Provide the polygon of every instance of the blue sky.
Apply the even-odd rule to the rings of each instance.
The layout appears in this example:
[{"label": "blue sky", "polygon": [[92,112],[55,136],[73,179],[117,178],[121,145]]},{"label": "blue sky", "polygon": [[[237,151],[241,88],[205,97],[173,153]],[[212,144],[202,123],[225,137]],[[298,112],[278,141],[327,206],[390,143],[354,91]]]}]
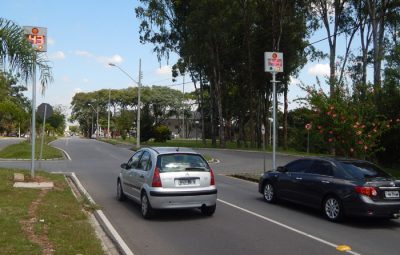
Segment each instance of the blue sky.
[{"label": "blue sky", "polygon": [[[87,92],[102,89],[118,89],[136,85],[118,69],[108,66],[109,61],[116,63],[137,80],[138,74],[139,59],[142,59],[143,85],[169,85],[173,83],[166,59],[160,64],[152,50],[152,45],[144,45],[139,43],[139,22],[136,18],[134,10],[138,3],[137,1],[122,0],[115,1],[95,0],[67,0],[0,0],[0,17],[12,20],[22,26],[31,26],[48,27],[48,49],[47,56],[52,61],[54,81],[47,89],[44,98],[39,92],[37,98],[37,105],[44,102],[54,105],[63,105],[69,110],[71,99],[76,92]],[[299,80],[308,83],[313,83],[318,74],[322,80],[329,70],[327,59],[319,63],[309,63],[303,69],[290,87],[289,99],[292,100],[303,93],[296,84]],[[320,32],[315,35],[311,42],[325,37],[324,33]],[[327,40],[314,46],[326,49]],[[195,89],[189,84],[185,86],[185,92]],[[173,55],[168,63],[174,64],[177,57]],[[171,87],[177,89],[182,89],[182,86],[178,86],[182,81],[178,81],[177,86]],[[27,96],[31,98],[30,83]],[[291,102],[289,108],[295,107],[295,103]]]}]

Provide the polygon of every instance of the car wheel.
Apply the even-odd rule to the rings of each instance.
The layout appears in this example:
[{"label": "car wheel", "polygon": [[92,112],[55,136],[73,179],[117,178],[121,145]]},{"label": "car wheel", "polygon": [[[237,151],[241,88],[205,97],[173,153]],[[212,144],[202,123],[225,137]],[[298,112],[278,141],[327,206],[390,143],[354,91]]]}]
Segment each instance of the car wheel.
[{"label": "car wheel", "polygon": [[274,186],[270,183],[268,182],[264,184],[263,194],[264,200],[269,203],[275,203],[277,198]]},{"label": "car wheel", "polygon": [[327,219],[334,222],[338,222],[342,220],[343,218],[343,207],[341,201],[337,197],[333,196],[328,196],[324,201],[323,205],[323,209],[325,217],[327,217]]},{"label": "car wheel", "polygon": [[203,206],[201,207],[201,211],[204,216],[211,216],[215,213],[216,207],[216,205],[212,205],[214,206]]},{"label": "car wheel", "polygon": [[117,200],[122,201],[126,200],[126,197],[123,191],[121,182],[119,179],[117,182]]},{"label": "car wheel", "polygon": [[146,219],[150,219],[153,215],[153,210],[150,203],[148,198],[146,194],[147,193],[143,193],[141,197],[141,212],[142,216]]}]

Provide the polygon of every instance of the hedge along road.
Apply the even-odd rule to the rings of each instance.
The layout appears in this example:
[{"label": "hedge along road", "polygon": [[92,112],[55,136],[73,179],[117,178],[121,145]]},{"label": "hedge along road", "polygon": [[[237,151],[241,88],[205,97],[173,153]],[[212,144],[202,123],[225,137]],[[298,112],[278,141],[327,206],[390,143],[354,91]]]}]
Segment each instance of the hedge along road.
[{"label": "hedge along road", "polygon": [[[133,152],[112,145],[88,139],[70,138],[57,140],[54,145],[68,152],[73,160],[43,162],[43,168],[53,171],[74,171],[88,191],[135,254],[235,254],[341,254],[335,249],[335,245],[349,245],[355,254],[397,254],[400,249],[400,222],[395,220],[386,221],[378,220],[351,220],[343,224],[336,224],[326,221],[317,211],[282,202],[276,205],[271,205],[263,202],[260,194],[258,194],[256,184],[220,175],[222,173],[235,172],[241,169],[258,170],[258,164],[262,165],[263,156],[258,153],[216,150],[199,150],[204,154],[219,157],[221,163],[212,165],[216,174],[219,201],[215,215],[210,218],[204,218],[198,210],[162,212],[155,219],[148,221],[141,219],[139,206],[132,202],[119,202],[115,200],[116,178],[119,172],[119,165],[127,160]],[[21,167],[29,168],[29,162],[0,162],[0,164],[17,164]],[[292,159],[291,157],[283,156],[278,158],[278,162]]]}]

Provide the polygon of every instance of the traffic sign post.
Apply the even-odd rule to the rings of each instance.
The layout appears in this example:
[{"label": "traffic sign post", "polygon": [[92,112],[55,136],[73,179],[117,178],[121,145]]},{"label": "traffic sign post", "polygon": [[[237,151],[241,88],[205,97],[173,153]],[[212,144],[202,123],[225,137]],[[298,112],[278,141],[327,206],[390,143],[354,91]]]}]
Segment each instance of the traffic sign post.
[{"label": "traffic sign post", "polygon": [[[32,150],[31,159],[31,177],[34,178],[35,176],[35,150],[36,128],[36,54],[33,58],[32,75],[32,113],[31,136]],[[41,52],[47,52],[47,28],[39,27],[27,26],[23,26],[24,33],[28,41],[36,51]]]},{"label": "traffic sign post", "polygon": [[265,127],[263,123],[261,127],[261,132],[263,139],[263,149],[264,153],[263,166],[264,174],[266,170],[266,161],[265,146]]},{"label": "traffic sign post", "polygon": [[265,72],[269,72],[272,73],[272,77],[273,77],[272,81],[271,81],[273,85],[273,118],[273,132],[272,153],[273,169],[276,170],[276,137],[277,139],[276,132],[276,125],[277,121],[276,114],[277,99],[276,90],[276,73],[279,72],[283,72],[283,53],[277,52],[265,52],[264,55],[264,64],[265,64],[264,68]]},{"label": "traffic sign post", "polygon": [[47,119],[52,116],[53,110],[50,104],[45,103],[40,104],[37,111],[39,115],[43,120],[42,135],[41,143],[40,154],[39,160],[42,160],[42,155],[44,142],[45,132],[46,119]]}]

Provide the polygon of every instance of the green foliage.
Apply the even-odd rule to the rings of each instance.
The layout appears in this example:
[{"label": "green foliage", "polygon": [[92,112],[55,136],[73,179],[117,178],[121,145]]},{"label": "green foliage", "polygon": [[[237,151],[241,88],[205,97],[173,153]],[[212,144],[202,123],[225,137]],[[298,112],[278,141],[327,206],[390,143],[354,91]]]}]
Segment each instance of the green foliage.
[{"label": "green foliage", "polygon": [[310,123],[312,126],[311,133],[317,143],[323,148],[328,149],[328,151],[316,151],[319,152],[332,152],[337,155],[362,158],[371,158],[379,151],[383,149],[378,143],[381,136],[386,131],[393,125],[398,125],[391,120],[387,120],[384,116],[379,114],[376,106],[373,101],[375,97],[373,89],[371,89],[367,92],[366,99],[362,102],[357,101],[352,97],[345,96],[344,93],[338,92],[332,97],[328,97],[323,91],[308,87],[307,89],[308,95],[307,100],[313,112]]},{"label": "green foliage", "polygon": [[171,132],[167,126],[163,125],[158,125],[153,128],[153,134],[155,143],[156,142],[166,142],[169,138],[171,134]]}]

